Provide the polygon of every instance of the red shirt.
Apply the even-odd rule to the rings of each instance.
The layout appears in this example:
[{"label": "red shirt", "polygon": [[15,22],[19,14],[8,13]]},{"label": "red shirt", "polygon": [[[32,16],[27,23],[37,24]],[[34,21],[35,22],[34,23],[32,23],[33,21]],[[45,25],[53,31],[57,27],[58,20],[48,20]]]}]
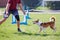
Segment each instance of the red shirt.
[{"label": "red shirt", "polygon": [[9,10],[16,10],[17,8],[17,4],[21,3],[21,0],[8,0],[8,2],[10,5]]}]

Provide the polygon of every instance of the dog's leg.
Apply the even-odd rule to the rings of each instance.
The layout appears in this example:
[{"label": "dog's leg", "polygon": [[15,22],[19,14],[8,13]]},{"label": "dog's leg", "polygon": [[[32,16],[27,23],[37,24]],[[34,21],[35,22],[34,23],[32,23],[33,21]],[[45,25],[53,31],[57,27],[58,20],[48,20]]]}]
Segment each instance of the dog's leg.
[{"label": "dog's leg", "polygon": [[39,34],[42,30],[42,27],[40,27]]},{"label": "dog's leg", "polygon": [[54,26],[50,26],[51,30],[52,28],[55,33],[56,31],[56,29],[55,24]]},{"label": "dog's leg", "polygon": [[56,31],[56,27],[55,24],[53,28],[55,29],[53,29],[55,33]]},{"label": "dog's leg", "polygon": [[46,33],[45,29],[47,28],[43,28],[44,35],[45,33],[46,35]]},{"label": "dog's leg", "polygon": [[45,29],[47,29],[42,27],[44,26],[41,26],[40,29],[39,34],[42,30],[44,33],[45,34],[46,34]]}]

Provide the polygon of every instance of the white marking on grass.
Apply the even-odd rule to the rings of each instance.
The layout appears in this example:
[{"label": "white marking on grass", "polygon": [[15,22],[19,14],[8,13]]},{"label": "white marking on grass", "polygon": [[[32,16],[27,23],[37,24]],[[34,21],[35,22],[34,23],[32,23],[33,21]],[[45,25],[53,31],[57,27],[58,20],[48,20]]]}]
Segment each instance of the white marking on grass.
[{"label": "white marking on grass", "polygon": [[34,11],[29,13],[34,14],[60,14],[60,10],[46,10],[42,11],[40,10],[36,10]]}]

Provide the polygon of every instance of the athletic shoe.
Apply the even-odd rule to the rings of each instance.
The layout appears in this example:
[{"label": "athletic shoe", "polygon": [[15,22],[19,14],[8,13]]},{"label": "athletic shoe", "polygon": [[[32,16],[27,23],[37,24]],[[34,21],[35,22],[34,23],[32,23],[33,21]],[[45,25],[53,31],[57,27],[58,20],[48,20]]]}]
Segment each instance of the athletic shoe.
[{"label": "athletic shoe", "polygon": [[19,29],[21,28],[18,28],[18,32],[23,32]]}]

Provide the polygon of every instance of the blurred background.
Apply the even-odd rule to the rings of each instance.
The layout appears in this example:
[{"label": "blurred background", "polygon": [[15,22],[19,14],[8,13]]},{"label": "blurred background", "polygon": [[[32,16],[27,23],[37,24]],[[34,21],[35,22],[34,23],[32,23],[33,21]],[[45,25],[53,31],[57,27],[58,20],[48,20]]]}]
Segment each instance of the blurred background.
[{"label": "blurred background", "polygon": [[[60,10],[60,0],[21,0],[24,8],[27,9],[24,7],[29,7],[27,8],[32,9],[43,10]],[[7,0],[0,0],[0,8],[3,7],[4,8],[6,6]]]}]

